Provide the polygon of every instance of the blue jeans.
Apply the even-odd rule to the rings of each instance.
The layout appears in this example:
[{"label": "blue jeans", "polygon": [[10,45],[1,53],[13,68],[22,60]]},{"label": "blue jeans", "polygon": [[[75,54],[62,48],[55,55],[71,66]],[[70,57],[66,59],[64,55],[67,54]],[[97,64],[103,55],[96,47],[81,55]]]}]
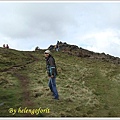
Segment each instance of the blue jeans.
[{"label": "blue jeans", "polygon": [[49,89],[50,87],[51,92],[53,92],[54,98],[57,99],[59,98],[58,93],[56,86],[56,77],[52,77],[54,78],[50,78],[48,83]]}]

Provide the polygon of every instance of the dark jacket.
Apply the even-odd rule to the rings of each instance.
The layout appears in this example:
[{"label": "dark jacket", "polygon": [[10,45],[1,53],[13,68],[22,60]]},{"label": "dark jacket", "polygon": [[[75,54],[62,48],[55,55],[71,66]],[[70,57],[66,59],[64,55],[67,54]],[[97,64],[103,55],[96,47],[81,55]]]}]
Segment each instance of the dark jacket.
[{"label": "dark jacket", "polygon": [[53,75],[55,77],[57,74],[57,70],[55,62],[55,60],[50,54],[48,58],[46,58],[46,64],[47,72],[49,77]]}]

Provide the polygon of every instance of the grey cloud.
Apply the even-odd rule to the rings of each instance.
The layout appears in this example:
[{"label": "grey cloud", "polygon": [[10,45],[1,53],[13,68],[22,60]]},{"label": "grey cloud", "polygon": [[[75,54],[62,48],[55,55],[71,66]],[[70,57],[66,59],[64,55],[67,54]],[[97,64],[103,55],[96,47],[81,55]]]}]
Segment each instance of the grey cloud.
[{"label": "grey cloud", "polygon": [[[71,17],[70,13],[66,10],[66,6],[62,6],[58,4],[37,4],[38,3],[31,4],[33,3],[23,4],[24,3],[14,4],[15,3],[8,5],[8,8],[6,7],[2,10],[6,11],[5,14],[10,14],[4,16],[2,22],[0,19],[1,27],[0,31],[4,33],[2,34],[5,34],[14,38],[22,38],[38,36],[46,37],[47,36],[53,35],[53,37],[59,36],[63,36],[67,31],[66,32],[66,27],[73,25],[74,22],[75,24],[75,21],[73,17]],[[11,9],[12,7],[12,11]],[[10,8],[10,12],[9,10]]]},{"label": "grey cloud", "polygon": [[68,34],[71,34],[71,30],[73,32],[84,33],[88,32],[92,30],[110,28],[110,27],[120,29],[120,20],[119,22],[120,14],[120,4],[104,3],[98,3],[100,4],[94,3],[72,3],[74,4],[66,3],[6,3],[0,3],[0,18],[2,18],[0,21],[0,32],[9,36],[13,38],[28,38],[35,37],[46,38],[49,36],[53,36],[53,38],[57,38],[58,37],[62,38]]}]

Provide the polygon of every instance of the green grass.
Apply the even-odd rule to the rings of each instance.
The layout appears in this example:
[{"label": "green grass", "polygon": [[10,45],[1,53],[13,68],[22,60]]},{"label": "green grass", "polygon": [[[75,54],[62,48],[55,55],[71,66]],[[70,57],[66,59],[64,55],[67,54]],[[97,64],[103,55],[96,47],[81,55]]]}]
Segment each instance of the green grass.
[{"label": "green grass", "polygon": [[11,74],[7,73],[2,73],[4,74],[0,74],[1,75],[0,77],[0,81],[2,81],[0,84],[0,103],[2,103],[5,105],[0,106],[0,116],[4,117],[4,116],[8,117],[6,116],[11,116],[13,115],[9,114],[9,109],[12,108],[16,109],[17,108],[22,105],[22,101],[21,97],[22,97],[21,95],[22,91],[19,85],[20,83],[15,79],[17,78],[14,78]]},{"label": "green grass", "polygon": [[[53,52],[53,55],[56,61],[58,72],[57,80],[56,80],[58,92],[59,92],[60,100],[58,101],[53,100],[50,92],[48,86],[48,78],[46,72],[45,65],[45,61],[42,50],[37,52],[24,52],[12,50],[7,51],[3,49],[0,49],[1,53],[0,55],[3,56],[3,60],[1,57],[0,70],[19,64],[20,66],[8,71],[2,72],[0,74],[0,91],[2,91],[0,94],[0,103],[5,102],[5,104],[0,107],[0,116],[12,116],[9,112],[8,113],[9,108],[15,108],[17,109],[22,106],[24,101],[20,81],[14,75],[14,73],[20,74],[27,77],[29,82],[27,88],[30,92],[30,99],[35,104],[30,108],[49,108],[51,113],[45,113],[36,116],[51,117],[120,117],[120,66],[100,60],[80,58],[74,56],[70,56],[67,54],[60,52]],[[4,56],[3,53],[5,52],[9,52],[9,56]],[[23,114],[17,114],[13,116],[21,116]],[[25,106],[29,108],[31,106]]]}]

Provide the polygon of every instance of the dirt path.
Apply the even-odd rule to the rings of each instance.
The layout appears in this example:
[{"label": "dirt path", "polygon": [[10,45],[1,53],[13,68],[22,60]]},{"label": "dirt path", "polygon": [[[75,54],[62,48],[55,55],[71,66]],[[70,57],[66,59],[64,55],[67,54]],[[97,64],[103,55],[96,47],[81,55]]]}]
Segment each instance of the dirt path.
[{"label": "dirt path", "polygon": [[[28,76],[24,74],[23,74],[18,71],[19,72],[15,72],[14,76],[20,81],[20,85],[23,92],[22,91],[23,100],[22,107],[25,108],[23,107],[32,108],[34,107],[34,103],[30,98],[31,92],[30,94],[29,87],[29,82],[30,80]],[[33,63],[39,60],[40,59],[38,59],[35,57],[31,55],[30,55],[34,60],[33,61],[26,64],[25,66],[26,66],[29,64]],[[25,117],[32,117],[35,115],[28,114],[24,114]],[[24,67],[24,66],[20,66],[23,67]]]},{"label": "dirt path", "polygon": [[28,88],[29,84],[29,78],[27,76],[17,73],[14,74],[14,76],[19,79],[17,80],[20,80],[20,84],[21,88],[23,91],[23,102],[24,100],[23,105],[25,107],[34,105],[33,104],[33,103],[30,99],[30,92]]},{"label": "dirt path", "polygon": [[[37,61],[38,61],[40,60],[32,55],[28,55],[33,58],[33,60],[28,62],[23,65],[13,66],[6,69],[0,71],[1,72],[11,72],[12,70],[12,73],[14,76],[15,77],[20,81],[20,86],[22,90],[22,94],[23,102],[21,107],[25,108],[25,107],[29,108],[33,108],[34,107],[34,103],[30,98],[30,94],[31,94],[29,90],[29,82],[30,80],[28,76],[24,74],[21,74],[23,73],[18,71],[21,70],[25,67],[27,67],[27,65],[31,64]],[[35,117],[33,115],[29,114],[25,114],[22,116],[27,117]]]},{"label": "dirt path", "polygon": [[[24,107],[31,108],[34,106],[34,102],[30,99],[30,93],[28,85],[29,87],[29,77],[28,79],[27,75],[23,75],[19,73],[15,73],[14,75],[20,82],[20,84],[22,91],[23,102],[21,107],[26,108]],[[29,114],[25,114],[22,116],[28,117],[32,116],[33,118],[33,115]]]}]

